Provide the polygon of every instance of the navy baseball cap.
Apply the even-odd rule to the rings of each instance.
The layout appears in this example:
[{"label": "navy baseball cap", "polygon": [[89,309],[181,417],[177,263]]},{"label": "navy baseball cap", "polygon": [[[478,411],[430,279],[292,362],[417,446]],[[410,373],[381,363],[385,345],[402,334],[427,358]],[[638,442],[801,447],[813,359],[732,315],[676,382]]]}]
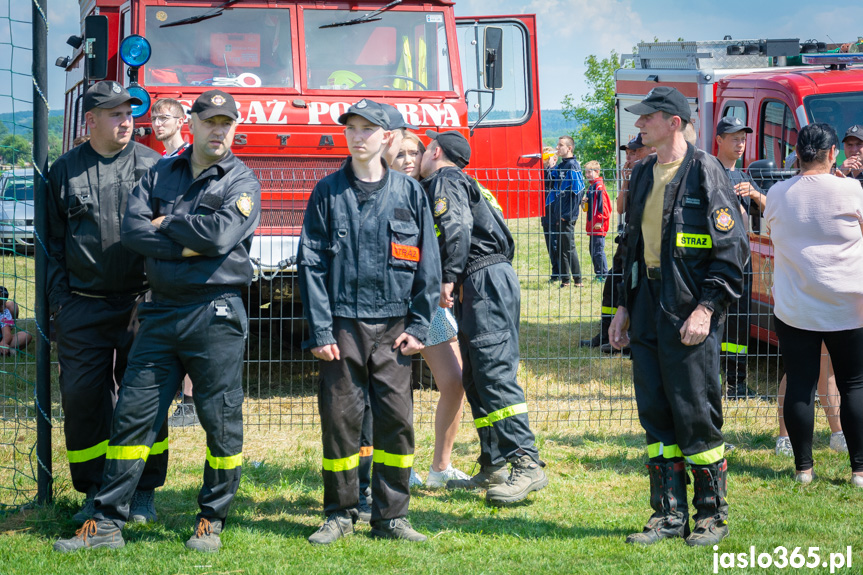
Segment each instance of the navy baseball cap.
[{"label": "navy baseball cap", "polygon": [[843,144],[848,138],[853,137],[863,140],[863,125],[853,125],[848,128],[842,140]]},{"label": "navy baseball cap", "polygon": [[211,90],[201,94],[195,101],[191,109],[191,113],[195,113],[200,120],[205,120],[219,115],[228,117],[235,121],[239,118],[236,102],[230,94],[220,90]]},{"label": "navy baseball cap", "polygon": [[753,133],[753,129],[745,125],[738,117],[728,116],[721,119],[718,123],[716,129],[716,136],[723,135],[727,133],[734,133],[742,131],[749,133]]},{"label": "navy baseball cap", "polygon": [[358,102],[350,106],[348,110],[339,116],[338,122],[344,126],[351,115],[355,115],[364,118],[370,122],[381,127],[385,130],[395,129],[391,125],[391,118],[390,113],[386,108],[391,106],[367,99],[363,99]]},{"label": "navy baseball cap", "polygon": [[436,141],[443,150],[449,159],[461,169],[468,165],[471,154],[470,145],[464,136],[460,133],[456,131],[438,132],[431,130],[426,130],[426,136]]},{"label": "navy baseball cap", "polygon": [[676,116],[687,122],[691,122],[691,110],[687,99],[677,89],[665,86],[657,86],[651,90],[641,102],[625,108],[626,111],[639,116],[650,114],[660,111]]},{"label": "navy baseball cap", "polygon": [[418,130],[417,126],[407,123],[399,110],[393,106],[386,103],[382,105],[389,118],[390,130],[392,130],[404,128],[414,130]]},{"label": "navy baseball cap", "polygon": [[628,143],[619,147],[620,151],[627,151],[625,150],[635,151],[643,147],[642,136],[640,132],[636,137],[632,138]]},{"label": "navy baseball cap", "polygon": [[83,98],[83,108],[84,112],[90,111],[94,108],[102,108],[109,109],[128,102],[134,105],[139,106],[144,103],[138,98],[131,95],[122,85],[117,82],[111,81],[100,81],[89,87]]}]

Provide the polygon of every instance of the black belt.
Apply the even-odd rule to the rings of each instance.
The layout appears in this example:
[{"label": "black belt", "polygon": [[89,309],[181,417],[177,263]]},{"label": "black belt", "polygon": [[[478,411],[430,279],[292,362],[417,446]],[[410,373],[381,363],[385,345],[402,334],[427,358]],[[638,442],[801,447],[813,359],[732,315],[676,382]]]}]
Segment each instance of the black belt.
[{"label": "black belt", "polygon": [[645,274],[648,280],[661,280],[662,278],[661,271],[661,267],[645,267]]}]

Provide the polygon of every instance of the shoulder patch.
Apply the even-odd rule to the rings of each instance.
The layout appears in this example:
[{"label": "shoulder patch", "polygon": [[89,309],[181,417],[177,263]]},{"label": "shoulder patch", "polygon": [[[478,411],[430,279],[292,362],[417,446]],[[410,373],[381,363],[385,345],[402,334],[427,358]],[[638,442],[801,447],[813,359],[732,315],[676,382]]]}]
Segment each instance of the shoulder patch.
[{"label": "shoulder patch", "polygon": [[242,193],[236,203],[237,208],[240,213],[246,217],[249,216],[253,208],[253,203],[252,196],[247,193]]},{"label": "shoulder patch", "polygon": [[446,212],[448,208],[447,199],[445,198],[440,198],[435,201],[433,212],[434,217],[438,217],[442,215]]},{"label": "shoulder patch", "polygon": [[734,228],[735,222],[733,217],[730,213],[728,208],[722,208],[714,211],[714,225],[717,230],[723,232],[727,232]]}]

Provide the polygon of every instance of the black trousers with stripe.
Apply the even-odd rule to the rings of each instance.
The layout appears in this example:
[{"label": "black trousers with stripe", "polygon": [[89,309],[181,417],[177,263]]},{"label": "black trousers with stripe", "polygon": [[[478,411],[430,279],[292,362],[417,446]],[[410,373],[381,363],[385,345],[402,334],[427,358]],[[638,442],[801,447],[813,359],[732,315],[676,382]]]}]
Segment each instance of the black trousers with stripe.
[{"label": "black trousers with stripe", "polygon": [[625,241],[620,241],[617,245],[612,260],[612,266],[609,274],[603,286],[603,290],[601,302],[601,343],[609,343],[608,335],[607,331],[618,307],[619,291],[617,288],[618,284],[622,281],[624,260],[626,255]]},{"label": "black trousers with stripe", "polygon": [[186,305],[171,305],[155,302],[143,303],[140,308],[140,330],[130,355],[129,363],[115,412],[101,491],[97,494],[95,520],[109,519],[122,528],[129,516],[129,503],[157,435],[160,422],[165,420],[175,394],[185,374],[189,374],[194,386],[194,401],[200,421],[206,433],[207,450],[200,456],[204,465],[203,484],[198,496],[199,517],[224,521],[239,484],[242,468],[243,429],[242,424],[243,389],[242,384],[243,353],[248,332],[248,320],[239,294],[227,294],[214,300]]},{"label": "black trousers with stripe", "polygon": [[[138,328],[137,308],[145,296],[93,298],[73,294],[63,305],[55,320],[60,377],[61,400],[64,414],[64,431],[73,487],[82,494],[101,486],[112,419],[117,385],[121,383],[126,370],[129,353]],[[138,485],[140,489],[151,490],[164,485],[169,455],[166,450],[152,456],[143,470]],[[167,444],[168,430],[166,418],[162,418],[154,441],[163,447]]]},{"label": "black trousers with stripe", "polygon": [[340,511],[352,511],[357,507],[359,492],[358,474],[365,399],[367,393],[372,415],[373,465],[371,483],[373,500],[372,521],[407,516],[410,498],[409,481],[414,452],[413,409],[410,358],[393,349],[394,340],[404,332],[404,318],[368,319],[333,317],[333,330],[340,352],[340,360],[320,362],[319,412],[321,417],[323,451],[324,515]]}]

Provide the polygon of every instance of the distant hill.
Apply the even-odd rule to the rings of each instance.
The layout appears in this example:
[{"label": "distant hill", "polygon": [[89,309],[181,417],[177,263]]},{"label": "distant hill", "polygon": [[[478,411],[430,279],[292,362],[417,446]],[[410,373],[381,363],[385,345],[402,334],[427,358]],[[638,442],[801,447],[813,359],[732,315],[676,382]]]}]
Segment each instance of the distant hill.
[{"label": "distant hill", "polygon": [[[14,112],[0,114],[0,132],[14,132],[26,136],[32,127],[32,123],[33,115],[31,110]],[[59,134],[62,135],[62,119],[64,114],[64,110],[51,110],[49,113],[49,129],[52,133],[59,128]]]},{"label": "distant hill", "polygon": [[551,109],[547,110],[541,110],[541,125],[543,141],[544,145],[555,145],[559,137],[563,135],[571,135],[577,128],[579,123],[563,118],[562,110],[556,109]]}]

